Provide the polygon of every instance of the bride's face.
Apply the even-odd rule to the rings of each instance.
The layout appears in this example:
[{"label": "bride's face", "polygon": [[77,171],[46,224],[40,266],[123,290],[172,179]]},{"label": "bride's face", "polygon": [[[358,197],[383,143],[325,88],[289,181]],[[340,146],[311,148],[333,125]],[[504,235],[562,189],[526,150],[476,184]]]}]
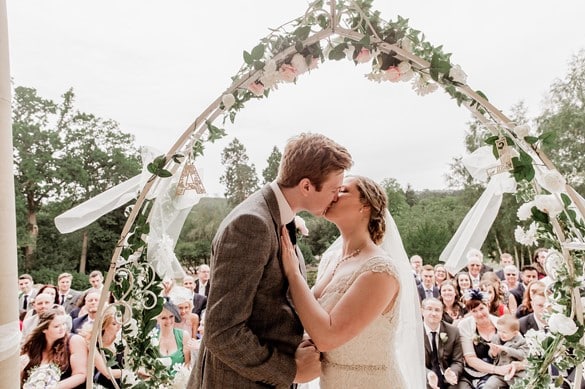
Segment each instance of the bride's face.
[{"label": "bride's face", "polygon": [[349,177],[344,179],[342,187],[340,187],[336,202],[332,203],[325,213],[325,219],[335,223],[336,222],[344,218],[354,220],[360,217],[360,210],[363,209],[363,205],[360,201],[360,195],[356,183],[356,178]]}]

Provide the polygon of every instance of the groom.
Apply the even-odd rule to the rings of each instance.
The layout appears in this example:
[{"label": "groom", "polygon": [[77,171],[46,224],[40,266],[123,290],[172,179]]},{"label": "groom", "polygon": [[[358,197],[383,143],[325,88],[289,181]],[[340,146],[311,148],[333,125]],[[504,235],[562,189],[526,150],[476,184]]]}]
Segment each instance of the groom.
[{"label": "groom", "polygon": [[303,328],[287,295],[287,282],[281,268],[280,237],[282,227],[293,221],[296,213],[305,210],[317,216],[323,215],[331,203],[335,201],[345,172],[352,164],[351,156],[346,149],[323,135],[305,133],[290,139],[284,150],[277,179],[252,195],[234,209],[221,223],[212,244],[211,269],[212,282],[205,317],[205,330],[197,366],[194,368],[187,388],[289,388],[293,382],[306,382],[319,367],[319,353],[310,343],[302,342]]}]

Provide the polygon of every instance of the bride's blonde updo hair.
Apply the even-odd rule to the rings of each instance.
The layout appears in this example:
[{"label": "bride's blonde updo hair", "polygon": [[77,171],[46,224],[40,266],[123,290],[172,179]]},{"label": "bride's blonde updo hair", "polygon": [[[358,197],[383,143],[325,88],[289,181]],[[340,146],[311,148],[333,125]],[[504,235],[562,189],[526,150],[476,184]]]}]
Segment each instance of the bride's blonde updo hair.
[{"label": "bride's blonde updo hair", "polygon": [[385,212],[387,208],[387,196],[384,189],[381,186],[371,179],[363,176],[352,176],[356,181],[356,186],[360,194],[360,202],[366,206],[369,206],[371,211],[368,226],[368,230],[374,243],[379,244],[382,240],[384,236],[386,228],[385,216]]}]

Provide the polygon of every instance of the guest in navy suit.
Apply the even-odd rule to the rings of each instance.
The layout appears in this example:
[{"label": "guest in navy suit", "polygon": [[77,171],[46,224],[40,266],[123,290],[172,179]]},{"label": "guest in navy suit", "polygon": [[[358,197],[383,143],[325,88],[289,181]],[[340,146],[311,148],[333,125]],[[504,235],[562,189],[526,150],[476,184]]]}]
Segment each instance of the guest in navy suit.
[{"label": "guest in navy suit", "polygon": [[429,265],[424,265],[422,269],[421,274],[422,282],[417,286],[420,300],[422,302],[424,299],[432,297],[437,298],[439,297],[439,288],[435,284],[434,270],[433,266]]}]

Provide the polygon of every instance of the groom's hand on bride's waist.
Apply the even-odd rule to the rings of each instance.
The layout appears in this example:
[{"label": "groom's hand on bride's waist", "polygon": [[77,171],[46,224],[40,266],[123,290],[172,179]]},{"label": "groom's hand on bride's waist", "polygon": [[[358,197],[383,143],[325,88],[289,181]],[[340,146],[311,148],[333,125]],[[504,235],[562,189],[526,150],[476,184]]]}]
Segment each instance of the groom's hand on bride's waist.
[{"label": "groom's hand on bride's waist", "polygon": [[320,353],[315,346],[310,340],[305,340],[300,343],[295,353],[295,359],[297,371],[294,381],[296,383],[302,383],[310,381],[319,376],[321,368],[320,357]]}]

